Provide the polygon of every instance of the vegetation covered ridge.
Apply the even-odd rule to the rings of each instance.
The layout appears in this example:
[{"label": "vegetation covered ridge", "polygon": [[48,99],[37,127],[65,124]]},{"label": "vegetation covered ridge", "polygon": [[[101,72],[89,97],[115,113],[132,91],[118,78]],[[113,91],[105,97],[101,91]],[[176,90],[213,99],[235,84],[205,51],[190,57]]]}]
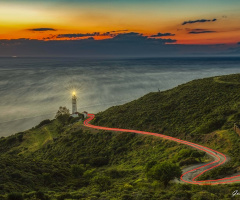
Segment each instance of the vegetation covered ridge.
[{"label": "vegetation covered ridge", "polygon": [[240,120],[240,92],[240,74],[234,74],[225,76],[206,78],[192,81],[169,90],[161,92],[152,92],[138,99],[120,106],[114,106],[104,111],[97,114],[93,124],[113,127],[135,129],[148,130],[154,132],[164,133],[168,135],[186,137],[194,137],[200,135],[206,134],[219,129],[227,129],[233,127],[233,123]]},{"label": "vegetation covered ridge", "polygon": [[215,179],[222,178],[221,174],[231,175],[240,171],[240,159],[239,155],[240,151],[240,137],[233,130],[234,122],[238,123],[240,119],[240,74],[228,75],[194,80],[185,84],[180,85],[172,89],[161,92],[152,92],[138,99],[120,106],[114,106],[104,111],[97,114],[93,123],[95,125],[128,129],[141,130],[167,135],[206,146],[223,153],[231,157],[231,161],[225,165],[205,174],[199,178],[200,180],[207,179]]}]

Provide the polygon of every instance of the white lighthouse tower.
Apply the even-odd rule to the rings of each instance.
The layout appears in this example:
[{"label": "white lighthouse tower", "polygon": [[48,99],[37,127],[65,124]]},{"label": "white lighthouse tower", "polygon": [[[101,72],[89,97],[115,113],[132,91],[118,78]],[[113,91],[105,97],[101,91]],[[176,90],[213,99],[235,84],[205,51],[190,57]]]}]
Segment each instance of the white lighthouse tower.
[{"label": "white lighthouse tower", "polygon": [[76,94],[77,93],[73,92],[72,97],[72,112],[73,116],[75,114],[77,114],[77,99]]}]

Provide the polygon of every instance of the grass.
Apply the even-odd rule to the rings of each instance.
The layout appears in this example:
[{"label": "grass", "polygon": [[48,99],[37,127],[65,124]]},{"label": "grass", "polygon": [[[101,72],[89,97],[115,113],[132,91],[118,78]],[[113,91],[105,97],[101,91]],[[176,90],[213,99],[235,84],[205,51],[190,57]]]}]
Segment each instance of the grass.
[{"label": "grass", "polygon": [[53,138],[57,137],[57,135],[58,135],[56,130],[57,124],[56,122],[52,122],[54,123],[29,131],[26,132],[23,137],[23,141],[20,146],[17,147],[12,149],[13,151],[17,149],[23,149],[23,151],[21,151],[21,154],[37,151],[39,149],[53,140]]}]

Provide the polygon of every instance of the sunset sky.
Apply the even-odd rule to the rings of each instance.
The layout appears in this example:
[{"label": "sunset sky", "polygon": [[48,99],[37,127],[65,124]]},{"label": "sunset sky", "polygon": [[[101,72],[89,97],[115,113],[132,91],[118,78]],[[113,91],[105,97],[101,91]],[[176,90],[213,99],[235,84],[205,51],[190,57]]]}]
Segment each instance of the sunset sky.
[{"label": "sunset sky", "polygon": [[238,48],[240,40],[240,0],[203,0],[199,1],[195,0],[114,0],[23,0],[0,0],[0,38],[2,46],[8,44],[11,40],[16,41],[23,38],[26,40],[42,41],[71,40],[77,41],[82,40],[104,40],[108,41],[125,37],[131,37],[135,42],[135,38],[144,38],[148,41],[160,41],[166,45],[180,44],[187,45],[226,45],[230,48]]}]

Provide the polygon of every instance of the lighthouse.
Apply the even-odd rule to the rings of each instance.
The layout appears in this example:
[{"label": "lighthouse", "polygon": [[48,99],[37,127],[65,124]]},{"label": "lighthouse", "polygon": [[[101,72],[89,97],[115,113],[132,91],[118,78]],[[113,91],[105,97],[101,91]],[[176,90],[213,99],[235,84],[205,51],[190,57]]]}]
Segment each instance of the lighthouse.
[{"label": "lighthouse", "polygon": [[77,99],[76,94],[77,93],[73,92],[72,97],[72,114],[78,113],[77,112]]},{"label": "lighthouse", "polygon": [[73,92],[72,95],[72,112],[71,117],[76,118],[80,118],[79,121],[81,121],[83,119],[88,117],[88,112],[84,111],[85,112],[79,113],[77,110],[77,97],[75,92]]}]

